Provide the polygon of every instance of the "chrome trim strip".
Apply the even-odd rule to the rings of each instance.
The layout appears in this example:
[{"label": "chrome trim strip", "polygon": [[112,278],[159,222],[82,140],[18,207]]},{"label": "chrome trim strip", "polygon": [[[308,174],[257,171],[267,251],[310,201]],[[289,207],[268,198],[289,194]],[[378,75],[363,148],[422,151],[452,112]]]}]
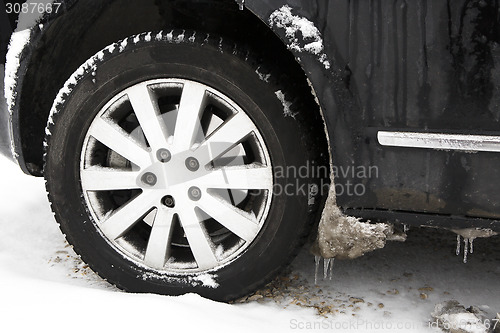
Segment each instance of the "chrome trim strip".
[{"label": "chrome trim strip", "polygon": [[500,136],[470,135],[431,133],[407,132],[399,132],[379,131],[377,135],[378,142],[383,146],[419,148],[445,150],[474,151],[472,152],[500,152]]}]

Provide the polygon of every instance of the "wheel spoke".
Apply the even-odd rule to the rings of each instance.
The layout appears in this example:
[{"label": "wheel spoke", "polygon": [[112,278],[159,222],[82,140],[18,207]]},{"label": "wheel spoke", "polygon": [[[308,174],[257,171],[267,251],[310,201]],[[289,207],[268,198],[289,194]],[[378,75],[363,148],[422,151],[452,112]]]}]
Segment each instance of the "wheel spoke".
[{"label": "wheel spoke", "polygon": [[238,144],[243,139],[256,129],[254,125],[247,119],[243,113],[239,112],[223,124],[210,135],[198,148],[196,152],[202,160],[206,161],[207,155],[208,153],[209,160],[207,163],[222,155]]},{"label": "wheel spoke", "polygon": [[152,149],[156,151],[167,146],[165,125],[161,118],[159,107],[156,101],[153,97],[147,85],[142,84],[131,87],[125,91],[127,95],[144,134]]},{"label": "wheel spoke", "polygon": [[203,177],[196,179],[196,183],[206,188],[223,189],[271,189],[273,185],[273,181],[272,168],[265,166],[250,165],[248,166],[237,166],[225,167],[213,170]]},{"label": "wheel spoke", "polygon": [[138,172],[125,171],[121,171],[111,168],[91,167],[81,171],[81,180],[83,189],[90,191],[104,191],[117,190],[136,189],[140,188],[136,181],[139,174]]},{"label": "wheel spoke", "polygon": [[256,235],[258,233],[259,227],[257,219],[249,213],[245,212],[234,206],[224,202],[208,194],[204,194],[198,204],[199,208],[209,215],[222,225],[242,239],[246,241],[252,240]]},{"label": "wheel spoke", "polygon": [[174,215],[173,211],[164,207],[159,207],[156,213],[148,243],[144,260],[146,264],[159,269],[163,268],[167,259],[169,258],[170,245]]},{"label": "wheel spoke", "polygon": [[188,241],[191,250],[198,265],[199,269],[208,269],[216,266],[218,262],[215,256],[212,242],[206,231],[202,226],[199,218],[194,209],[187,209],[182,211],[182,215],[180,217],[180,221]]},{"label": "wheel spoke", "polygon": [[106,220],[99,226],[101,230],[109,239],[114,240],[122,236],[140,220],[144,216],[156,206],[155,201],[157,195],[152,190],[147,192],[144,192],[117,210]]},{"label": "wheel spoke", "polygon": [[118,126],[110,123],[102,118],[96,118],[91,127],[89,133],[90,135],[112,150],[124,157],[141,168],[145,168],[151,164],[151,160],[148,151],[141,147],[139,143],[132,138],[122,129]]},{"label": "wheel spoke", "polygon": [[204,110],[206,97],[206,86],[192,82],[185,82],[183,88],[180,104],[174,132],[174,143],[175,151],[179,153],[191,149],[192,146],[197,133],[200,129],[200,120],[202,111]]}]

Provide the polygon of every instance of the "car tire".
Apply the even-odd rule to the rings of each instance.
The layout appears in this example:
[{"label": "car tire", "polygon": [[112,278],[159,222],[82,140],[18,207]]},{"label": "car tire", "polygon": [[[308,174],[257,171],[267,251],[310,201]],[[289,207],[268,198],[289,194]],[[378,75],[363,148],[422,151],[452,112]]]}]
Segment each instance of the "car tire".
[{"label": "car tire", "polygon": [[317,161],[318,153],[312,143],[314,139],[304,121],[297,98],[288,98],[290,90],[279,74],[258,72],[264,63],[248,52],[221,38],[193,31],[173,31],[169,33],[146,33],[131,37],[107,47],[81,66],[60,91],[52,108],[46,131],[44,172],[49,200],[61,229],[74,249],[93,270],[109,282],[126,291],[176,295],[193,292],[215,300],[230,301],[250,293],[272,279],[294,256],[317,217],[320,179],[316,177],[300,177],[290,171]]}]

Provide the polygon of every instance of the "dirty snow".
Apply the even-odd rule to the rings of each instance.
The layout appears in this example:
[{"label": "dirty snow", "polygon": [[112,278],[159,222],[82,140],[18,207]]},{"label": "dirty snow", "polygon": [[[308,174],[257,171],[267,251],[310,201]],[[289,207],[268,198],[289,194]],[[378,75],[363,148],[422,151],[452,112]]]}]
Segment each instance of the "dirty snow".
[{"label": "dirty snow", "polygon": [[443,329],[445,331],[471,333],[488,333],[492,322],[494,326],[496,322],[486,318],[481,310],[475,307],[471,307],[467,309],[456,300],[453,300],[440,303],[436,305],[435,309],[431,314],[436,327]]},{"label": "dirty snow", "polygon": [[367,253],[384,247],[388,237],[393,234],[393,230],[390,225],[382,223],[373,224],[360,222],[356,218],[343,215],[340,210],[335,204],[331,206],[326,207],[318,228],[318,235],[315,244],[313,245],[312,252],[325,258],[350,259],[355,259]]},{"label": "dirty snow", "polygon": [[291,6],[285,5],[273,12],[270,16],[269,21],[270,25],[285,30],[285,36],[288,41],[288,48],[299,53],[303,52],[307,52],[317,56],[319,60],[327,70],[331,67],[326,55],[323,51],[324,49],[323,40],[320,32],[313,22],[304,17],[293,15]]},{"label": "dirty snow", "polygon": [[2,327],[15,331],[88,332],[90,322],[101,331],[108,330],[173,330],[213,332],[229,331],[254,332],[276,332],[297,331],[303,327],[306,331],[373,332],[440,332],[430,328],[431,314],[438,303],[454,299],[467,307],[474,305],[485,313],[486,318],[493,319],[500,310],[500,291],[498,284],[500,253],[500,236],[476,239],[474,254],[465,265],[455,255],[456,235],[448,231],[412,228],[406,243],[390,242],[383,249],[368,253],[358,259],[329,261],[328,269],[332,278],[323,279],[324,264],[320,265],[317,286],[314,282],[315,260],[306,247],[285,274],[253,296],[252,301],[243,300],[232,305],[215,302],[192,294],[178,297],[170,297],[124,293],[109,285],[90,270],[66,243],[54,220],[45,194],[43,180],[26,176],[12,163],[0,156],[0,169],[3,175],[2,179],[0,227],[0,284]]}]

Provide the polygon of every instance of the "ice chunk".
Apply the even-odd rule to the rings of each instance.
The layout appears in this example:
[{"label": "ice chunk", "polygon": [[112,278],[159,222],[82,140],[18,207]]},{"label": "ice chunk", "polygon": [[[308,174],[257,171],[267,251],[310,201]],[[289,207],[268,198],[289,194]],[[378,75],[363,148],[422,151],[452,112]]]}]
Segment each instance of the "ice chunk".
[{"label": "ice chunk", "polygon": [[360,222],[357,218],[346,216],[342,213],[336,204],[335,199],[335,191],[334,186],[330,186],[330,191],[322,215],[319,225],[317,238],[310,251],[315,255],[320,255],[324,258],[349,259],[353,259],[361,256],[368,252],[384,247],[388,236],[394,233],[391,225],[380,223],[375,224]]},{"label": "ice chunk", "polygon": [[498,233],[490,229],[470,228],[466,229],[452,229],[453,232],[465,238],[486,238],[498,235]]},{"label": "ice chunk", "polygon": [[436,305],[434,311],[431,315],[433,319],[431,323],[431,327],[437,327],[450,332],[473,333],[486,333],[490,330],[485,325],[486,319],[483,313],[478,308],[473,306],[467,309],[455,300],[440,303]]},{"label": "ice chunk", "polygon": [[464,257],[463,262],[467,264],[467,259],[468,253],[472,254],[474,250],[473,243],[476,238],[486,238],[494,236],[498,234],[490,229],[469,228],[467,229],[452,229],[452,231],[457,234],[457,242],[456,255],[458,256],[460,253],[460,241],[462,236],[464,239]]}]

